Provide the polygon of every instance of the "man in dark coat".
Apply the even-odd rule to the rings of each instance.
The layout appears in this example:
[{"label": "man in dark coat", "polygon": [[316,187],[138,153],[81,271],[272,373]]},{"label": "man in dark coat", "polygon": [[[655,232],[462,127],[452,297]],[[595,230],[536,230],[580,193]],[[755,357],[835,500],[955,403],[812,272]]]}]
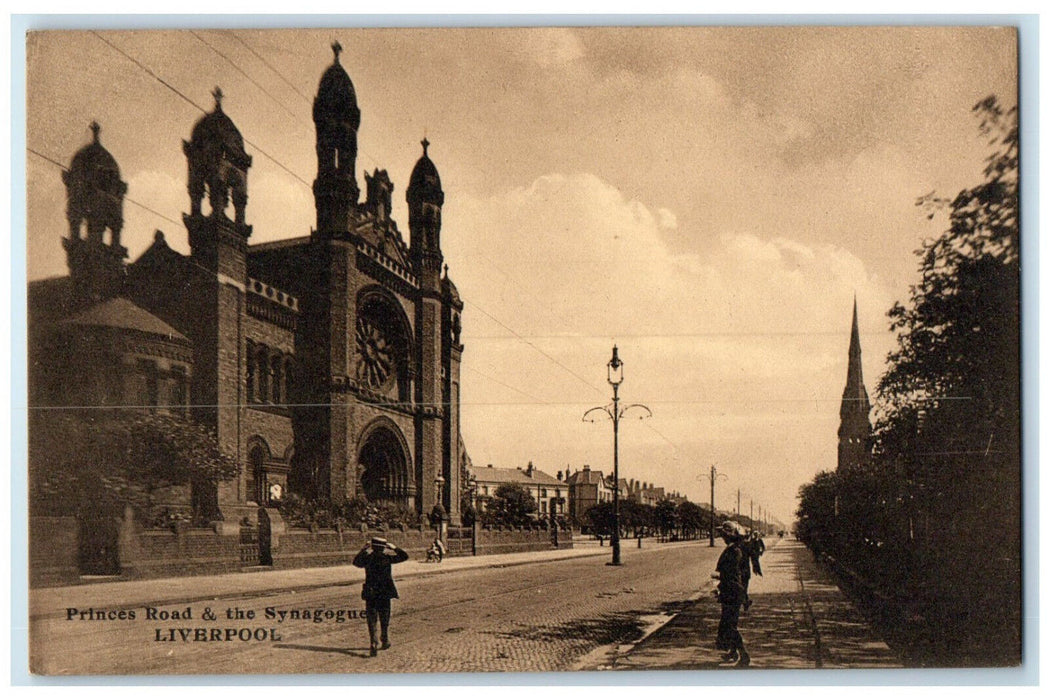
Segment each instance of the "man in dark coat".
[{"label": "man in dark coat", "polygon": [[[404,550],[387,542],[384,538],[375,537],[354,557],[353,565],[365,569],[365,579],[361,596],[366,605],[366,616],[370,639],[370,656],[376,656],[378,648],[387,649],[391,647],[388,634],[391,606],[391,599],[399,597],[391,572],[392,565],[408,560],[409,556]],[[381,636],[377,636],[377,620],[381,631]]]},{"label": "man in dark coat", "polygon": [[742,564],[742,577],[744,588],[745,600],[743,607],[745,612],[750,608],[752,601],[749,595],[749,585],[752,573],[762,577],[760,558],[765,550],[765,545],[758,533],[752,531],[741,541],[741,547],[745,555]]},{"label": "man in dark coat", "polygon": [[727,546],[720,556],[716,566],[719,583],[717,590],[718,599],[722,607],[716,642],[716,648],[727,652],[724,656],[725,661],[735,661],[737,666],[745,667],[750,665],[750,656],[745,648],[743,640],[738,628],[741,607],[748,598],[743,580],[743,569],[751,565],[742,547],[745,532],[733,521],[727,521],[718,529]]}]

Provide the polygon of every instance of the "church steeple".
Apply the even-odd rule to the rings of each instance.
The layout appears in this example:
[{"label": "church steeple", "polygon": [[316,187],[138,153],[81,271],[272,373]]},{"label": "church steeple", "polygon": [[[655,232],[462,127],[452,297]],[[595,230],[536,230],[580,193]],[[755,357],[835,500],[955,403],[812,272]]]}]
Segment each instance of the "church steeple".
[{"label": "church steeple", "polygon": [[867,458],[872,426],[869,417],[871,408],[869,398],[863,380],[857,302],[855,297],[854,301],[846,385],[844,389],[840,409],[840,418],[838,456],[838,468],[842,470],[861,465]]}]

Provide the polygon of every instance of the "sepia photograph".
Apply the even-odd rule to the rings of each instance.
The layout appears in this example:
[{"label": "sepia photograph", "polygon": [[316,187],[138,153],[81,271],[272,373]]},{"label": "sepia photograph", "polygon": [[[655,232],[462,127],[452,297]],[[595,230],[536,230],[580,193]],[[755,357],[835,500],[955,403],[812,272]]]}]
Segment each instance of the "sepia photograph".
[{"label": "sepia photograph", "polygon": [[1026,630],[1022,609],[1022,420],[1019,45],[1017,26],[943,24],[233,28],[32,30],[25,35],[26,406],[28,521],[28,661],[33,676],[152,676],[550,672],[695,671],[712,680],[749,669],[1018,669]]}]

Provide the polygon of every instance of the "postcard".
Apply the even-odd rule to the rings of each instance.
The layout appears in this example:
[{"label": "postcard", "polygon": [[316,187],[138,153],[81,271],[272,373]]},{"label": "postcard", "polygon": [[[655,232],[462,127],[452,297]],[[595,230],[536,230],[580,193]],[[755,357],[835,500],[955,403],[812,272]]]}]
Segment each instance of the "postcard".
[{"label": "postcard", "polygon": [[756,26],[230,29],[32,31],[26,36],[29,652],[34,675],[383,673],[1013,667],[1022,663],[1020,260],[1018,29],[999,26]]}]

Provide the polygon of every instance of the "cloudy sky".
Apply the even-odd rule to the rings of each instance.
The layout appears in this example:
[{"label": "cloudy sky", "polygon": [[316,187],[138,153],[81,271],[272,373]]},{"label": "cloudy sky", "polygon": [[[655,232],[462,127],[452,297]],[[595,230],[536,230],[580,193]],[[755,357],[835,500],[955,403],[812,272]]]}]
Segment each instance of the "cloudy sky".
[{"label": "cloudy sky", "polygon": [[553,474],[567,466],[612,469],[611,425],[582,422],[583,411],[611,400],[604,368],[615,342],[625,363],[622,400],[649,405],[654,417],[621,425],[621,473],[707,501],[707,468],[718,465],[718,507],[759,506],[789,523],[798,486],[835,465],[838,410],[845,379],[852,298],[858,301],[866,383],[871,394],[894,342],[884,314],[916,278],[915,248],[945,227],[943,219],[927,220],[913,202],[931,190],[947,196],[978,181],[986,150],[969,109],[991,92],[1010,105],[1016,101],[1016,46],[1013,31],[987,28],[604,28],[135,32],[33,34],[28,39],[28,275],[36,279],[64,274],[64,193],[59,167],[90,139],[89,122],[100,121],[102,143],[117,157],[133,203],[126,203],[124,239],[134,260],[161,228],[174,248],[189,252],[180,214],[189,208],[181,143],[202,113],[216,84],[253,157],[247,214],[255,243],[305,235],[315,221],[310,184],[316,172],[310,104],[337,38],[362,111],[357,172],[386,168],[395,184],[395,215],[408,239],[404,189],[425,133],[446,192],[442,250],[464,300],[463,434],[474,463],[510,467],[531,462]]}]

